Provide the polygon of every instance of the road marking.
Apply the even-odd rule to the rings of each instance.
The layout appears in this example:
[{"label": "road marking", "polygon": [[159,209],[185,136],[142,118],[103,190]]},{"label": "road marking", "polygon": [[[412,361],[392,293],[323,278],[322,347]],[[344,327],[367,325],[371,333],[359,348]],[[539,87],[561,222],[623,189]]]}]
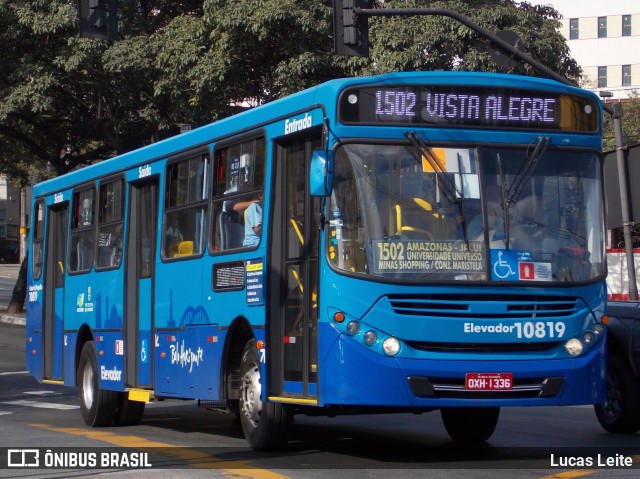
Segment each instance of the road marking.
[{"label": "road marking", "polygon": [[12,412],[6,411],[0,411],[0,415],[8,415],[12,414]]},{"label": "road marking", "polygon": [[55,403],[37,401],[27,400],[18,400],[14,401],[4,401],[0,402],[0,404],[14,405],[39,408],[64,410],[79,409],[79,406],[75,405],[70,405]]},{"label": "road marking", "polygon": [[224,460],[197,450],[181,447],[171,444],[148,440],[138,436],[128,436],[117,434],[102,430],[92,429],[53,427],[46,424],[31,424],[31,426],[51,431],[85,437],[122,447],[143,449],[144,448],[163,448],[162,454],[168,456],[187,461],[190,468],[216,469],[224,476],[235,479],[290,479],[289,476],[282,475],[265,469],[259,469],[245,461],[234,461]]},{"label": "road marking", "polygon": [[18,371],[16,372],[2,372],[1,371],[0,376],[19,375],[25,374],[29,374],[29,372],[27,371]]},{"label": "road marking", "polygon": [[552,474],[548,476],[541,477],[540,479],[570,479],[573,477],[587,476],[597,471],[591,470],[586,470],[584,471],[570,471],[560,472],[556,474]]},{"label": "road marking", "polygon": [[571,471],[567,471],[546,476],[539,479],[569,479],[589,475],[598,471],[594,470],[573,470]]},{"label": "road marking", "polygon": [[40,391],[25,391],[24,394],[27,394],[41,396],[57,394],[55,393],[57,392],[53,391],[47,390],[44,390]]}]

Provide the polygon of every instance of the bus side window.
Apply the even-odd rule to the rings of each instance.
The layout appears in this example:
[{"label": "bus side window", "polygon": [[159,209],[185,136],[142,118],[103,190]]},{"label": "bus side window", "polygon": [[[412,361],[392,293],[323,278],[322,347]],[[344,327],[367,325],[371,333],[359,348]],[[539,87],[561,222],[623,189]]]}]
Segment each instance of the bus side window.
[{"label": "bus side window", "polygon": [[35,204],[35,211],[33,231],[33,239],[32,252],[33,256],[32,267],[32,275],[34,280],[39,280],[42,272],[43,247],[44,239],[44,218],[45,210],[43,201]]},{"label": "bus side window", "polygon": [[207,204],[207,189],[208,155],[201,154],[170,163],[167,168],[165,194],[165,213],[163,225],[163,244],[162,251],[164,259],[173,259],[196,256],[202,254],[203,237],[206,230]]},{"label": "bus side window", "polygon": [[94,245],[95,235],[95,215],[94,211],[95,197],[95,188],[89,188],[74,192],[73,197],[72,216],[68,265],[69,272],[86,272],[90,270],[93,264]]},{"label": "bus side window", "polygon": [[100,184],[98,220],[97,255],[96,258],[96,268],[115,268],[119,267],[122,257],[123,244],[124,180],[119,179]]},{"label": "bus side window", "polygon": [[[213,216],[215,221],[213,231],[213,251],[223,251],[246,247],[254,247],[260,243],[261,231],[257,225],[259,213],[255,211],[262,211],[260,203],[262,199],[264,179],[265,147],[265,142],[263,138],[249,140],[216,150],[216,181],[214,189]],[[257,227],[252,228],[251,221],[255,222]],[[249,223],[246,221],[249,214]]]}]

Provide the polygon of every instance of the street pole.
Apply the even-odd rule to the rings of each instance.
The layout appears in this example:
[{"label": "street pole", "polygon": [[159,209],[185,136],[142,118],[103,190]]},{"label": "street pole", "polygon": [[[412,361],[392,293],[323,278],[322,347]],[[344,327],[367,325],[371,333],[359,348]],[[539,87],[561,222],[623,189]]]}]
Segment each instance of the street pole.
[{"label": "street pole", "polygon": [[634,301],[638,301],[638,290],[636,278],[635,261],[633,250],[632,227],[634,224],[631,217],[627,172],[627,164],[625,156],[627,149],[624,143],[622,128],[622,123],[623,109],[622,104],[620,102],[613,104],[612,108],[607,108],[607,111],[612,114],[614,126],[616,145],[616,153],[619,183],[620,188],[621,210],[623,225],[623,231],[627,264],[629,291],[629,300]]}]

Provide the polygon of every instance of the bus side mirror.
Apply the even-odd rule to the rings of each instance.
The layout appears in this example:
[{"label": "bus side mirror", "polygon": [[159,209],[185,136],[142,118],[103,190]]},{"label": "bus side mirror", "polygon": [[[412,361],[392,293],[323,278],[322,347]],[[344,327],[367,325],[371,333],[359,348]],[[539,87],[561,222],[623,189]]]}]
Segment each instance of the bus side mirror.
[{"label": "bus side mirror", "polygon": [[327,150],[314,150],[311,158],[310,175],[310,192],[311,196],[316,196],[325,197],[331,194],[333,186],[333,176],[334,160],[333,151]]}]

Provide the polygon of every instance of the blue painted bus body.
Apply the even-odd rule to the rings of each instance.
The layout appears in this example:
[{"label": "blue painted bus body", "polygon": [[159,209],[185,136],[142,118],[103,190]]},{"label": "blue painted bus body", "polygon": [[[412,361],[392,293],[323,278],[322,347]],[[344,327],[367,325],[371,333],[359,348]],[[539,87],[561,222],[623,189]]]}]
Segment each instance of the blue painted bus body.
[{"label": "blue painted bus body", "polygon": [[[584,284],[544,286],[528,285],[410,285],[390,282],[368,281],[343,274],[331,267],[324,253],[319,257],[318,350],[318,382],[310,384],[309,394],[317,396],[316,406],[394,406],[410,408],[428,408],[454,405],[515,406],[594,404],[604,399],[605,338],[580,357],[568,359],[561,344],[549,350],[529,350],[471,354],[463,349],[440,351],[405,348],[395,357],[386,356],[379,345],[366,346],[362,335],[370,329],[382,337],[410,338],[410,343],[444,342],[450,344],[464,341],[466,327],[476,343],[516,341],[514,329],[496,336],[495,329],[513,319],[503,295],[530,296],[538,301],[561,295],[574,299],[569,312],[563,312],[567,336],[578,335],[604,314],[606,289],[603,278]],[[212,269],[217,262],[254,260],[268,268],[269,245],[281,240],[273,231],[266,230],[259,248],[220,255],[206,249],[200,257],[183,261],[165,261],[157,247],[155,259],[155,284],[141,287],[140,295],[154,300],[153,319],[147,313],[151,305],[140,303],[140,332],[136,351],[139,356],[139,382],[161,397],[219,400],[224,398],[222,374],[231,325],[240,317],[251,325],[254,338],[268,345],[268,299],[271,289],[264,275],[260,280],[264,301],[250,302],[247,288],[222,293],[212,290]],[[427,81],[433,84],[512,86],[563,93],[574,89],[546,80],[504,75],[437,73],[398,74],[332,81],[241,114],[45,182],[33,187],[34,202],[44,200],[46,207],[70,201],[73,188],[119,172],[125,175],[126,183],[158,174],[160,185],[164,185],[167,159],[198,145],[210,151],[232,136],[261,129],[267,139],[265,205],[273,201],[270,185],[274,184],[274,139],[285,137],[288,120],[310,114],[313,126],[327,125],[328,147],[346,138],[405,140],[399,127],[344,126],[338,123],[336,101],[343,88],[360,84],[415,84]],[[64,289],[57,292],[52,377],[62,379],[67,386],[75,386],[80,341],[88,331],[97,345],[101,389],[125,391],[124,373],[126,337],[123,328],[126,278],[124,261],[118,269],[65,275]],[[507,370],[520,379],[561,378],[565,381],[559,393],[546,397],[513,397],[469,398],[431,394],[429,387],[463,381],[466,373],[490,373]],[[27,368],[37,379],[43,380],[43,277],[34,280],[32,262],[29,269],[28,292],[35,292],[27,306]],[[531,131],[466,128],[429,128],[428,141],[500,145],[531,144]],[[389,296],[425,294],[447,299],[448,303],[422,315],[408,313],[390,303]],[[600,150],[600,131],[587,134],[546,132],[554,145]],[[465,313],[438,314],[457,301],[469,305]],[[284,383],[284,392],[294,396],[303,390],[296,380]],[[360,333],[352,337],[345,329],[350,319],[361,323]],[[409,379],[428,377],[431,385],[416,390]],[[270,351],[265,347],[261,374],[269,381],[267,365]],[[340,324],[332,320],[334,312],[342,311],[348,319]],[[320,252],[327,251],[327,235],[321,235]],[[162,219],[164,204],[161,189],[158,216]],[[268,225],[272,212],[266,208],[264,222]],[[431,303],[413,307],[429,310]],[[477,319],[489,315],[494,319]]]}]

